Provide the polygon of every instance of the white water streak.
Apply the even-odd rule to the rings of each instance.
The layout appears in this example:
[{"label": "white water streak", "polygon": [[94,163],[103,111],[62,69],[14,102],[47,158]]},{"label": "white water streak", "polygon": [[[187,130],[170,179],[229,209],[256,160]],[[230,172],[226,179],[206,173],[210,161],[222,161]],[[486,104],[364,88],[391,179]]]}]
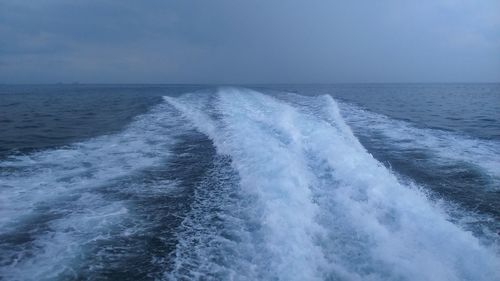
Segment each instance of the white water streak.
[{"label": "white water streak", "polygon": [[[219,90],[215,107],[208,112],[201,106],[192,106],[193,96],[166,99],[184,114],[201,131],[212,139],[219,152],[231,156],[235,170],[239,173],[243,190],[258,197],[260,202],[255,207],[261,209],[264,243],[269,258],[256,258],[257,266],[269,269],[263,279],[298,280],[324,279],[367,280],[491,280],[498,277],[499,259],[493,251],[480,244],[477,238],[450,222],[445,212],[435,206],[417,188],[400,183],[396,176],[370,155],[360,144],[342,118],[334,100],[328,96],[317,97],[315,102],[323,103],[323,118],[257,92],[230,88]],[[213,118],[215,110],[220,118]]]}]

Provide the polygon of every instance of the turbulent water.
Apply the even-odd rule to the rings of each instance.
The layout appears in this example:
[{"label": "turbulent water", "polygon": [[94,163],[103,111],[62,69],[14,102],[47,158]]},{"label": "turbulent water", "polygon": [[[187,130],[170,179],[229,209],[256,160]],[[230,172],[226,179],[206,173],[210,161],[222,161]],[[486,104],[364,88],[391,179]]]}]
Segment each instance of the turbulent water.
[{"label": "turbulent water", "polygon": [[[439,104],[440,87],[454,92],[458,86],[428,86],[432,91],[400,86],[375,86],[382,95],[354,86],[345,94],[346,87],[305,87],[296,89],[269,87],[226,87],[202,90],[198,87],[142,87],[4,88],[0,96],[0,125],[3,129],[0,139],[0,280],[490,280],[500,280],[500,116],[500,85],[465,86],[484,94],[472,98],[489,106],[476,114],[449,115],[426,103],[426,99]],[[424,91],[422,106],[413,106],[411,114],[391,103],[406,92]],[[428,107],[445,116],[425,117]]]}]

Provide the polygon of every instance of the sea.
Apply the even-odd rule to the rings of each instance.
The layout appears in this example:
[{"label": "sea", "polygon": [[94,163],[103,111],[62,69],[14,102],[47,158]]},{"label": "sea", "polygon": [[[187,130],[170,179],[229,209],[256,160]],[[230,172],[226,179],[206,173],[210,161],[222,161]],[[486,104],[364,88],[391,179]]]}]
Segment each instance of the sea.
[{"label": "sea", "polygon": [[500,84],[347,84],[313,85],[115,85],[59,84],[55,85],[0,85],[0,280],[308,280],[454,280],[489,281],[500,280]]}]

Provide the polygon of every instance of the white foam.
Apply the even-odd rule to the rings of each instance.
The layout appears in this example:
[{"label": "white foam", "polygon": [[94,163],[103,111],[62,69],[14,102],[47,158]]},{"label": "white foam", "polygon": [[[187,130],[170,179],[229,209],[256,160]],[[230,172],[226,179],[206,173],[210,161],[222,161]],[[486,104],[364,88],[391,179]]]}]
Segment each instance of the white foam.
[{"label": "white foam", "polygon": [[[257,197],[253,213],[261,223],[259,253],[242,248],[254,263],[257,274],[261,279],[300,280],[325,279],[360,280],[491,280],[498,277],[499,259],[494,251],[481,244],[475,236],[450,222],[445,212],[432,204],[418,188],[399,182],[397,177],[369,154],[354,136],[342,118],[335,102],[328,96],[314,98],[314,103],[321,104],[322,114],[314,114],[257,92],[230,88],[220,90],[214,107],[208,113],[205,106],[192,106],[193,96],[165,99],[175,106],[203,132],[212,139],[219,153],[232,157],[232,165],[240,177],[241,192]],[[233,245],[238,252],[239,244]]]},{"label": "white foam", "polygon": [[462,162],[476,166],[486,174],[494,178],[497,184],[500,183],[500,142],[493,140],[485,140],[477,139],[455,133],[432,129],[418,128],[405,121],[391,119],[383,115],[364,110],[351,104],[342,103],[341,108],[347,122],[358,132],[362,134],[366,132],[379,134],[390,140],[385,143],[400,149],[422,149],[435,155],[433,161],[444,163]]},{"label": "white foam", "polygon": [[290,127],[293,109],[277,103],[265,96],[257,96],[250,92],[248,97],[254,97],[253,101],[245,98],[245,93],[230,89],[220,92],[219,111],[223,116],[223,124],[216,125],[209,115],[200,111],[194,107],[189,107],[192,99],[182,100],[166,99],[180,110],[203,132],[213,140],[219,152],[231,156],[233,166],[240,175],[243,192],[259,197],[259,207],[264,209],[260,219],[264,229],[269,256],[260,265],[273,270],[267,278],[277,277],[289,280],[320,279],[319,269],[324,259],[320,248],[314,244],[314,234],[319,231],[319,226],[314,220],[318,207],[311,201],[312,196],[308,187],[309,177],[301,149],[293,139],[297,137]]},{"label": "white foam", "polygon": [[173,263],[173,270],[165,275],[172,280],[214,279],[219,280],[257,280],[262,278],[262,268],[257,268],[257,257],[263,253],[258,248],[260,243],[257,234],[256,223],[252,221],[259,216],[249,216],[248,209],[254,210],[256,202],[254,198],[243,192],[237,185],[239,178],[231,167],[229,157],[215,156],[214,166],[206,175],[196,188],[191,209],[182,223],[177,234],[178,241],[175,253],[172,257]]},{"label": "white foam", "polygon": [[[175,136],[185,129],[172,113],[171,106],[164,103],[157,106],[147,113],[136,118],[123,132],[99,137],[62,148],[39,152],[29,155],[13,157],[0,163],[3,172],[0,176],[0,234],[12,236],[29,235],[31,240],[24,244],[5,246],[11,248],[11,252],[2,254],[4,264],[0,269],[1,275],[11,280],[52,280],[57,277],[71,278],[82,264],[81,258],[87,255],[89,244],[97,240],[115,238],[119,235],[125,235],[133,229],[112,230],[126,219],[131,219],[126,202],[107,199],[100,192],[101,188],[122,177],[130,177],[140,170],[163,164],[168,157],[170,148],[175,142]],[[150,191],[141,189],[134,191],[140,193]],[[38,222],[42,229],[38,229]]]},{"label": "white foam", "polygon": [[170,114],[166,105],[159,105],[149,113],[139,117],[122,133],[102,136],[59,149],[44,151],[29,155],[12,157],[8,160],[0,162],[0,166],[3,170],[0,179],[0,229],[7,230],[9,223],[17,221],[20,217],[29,215],[39,202],[43,202],[67,193],[98,186],[113,179],[129,174],[144,168],[160,164],[168,154],[168,149],[174,142],[174,133],[180,129],[173,127],[176,122],[175,118]]},{"label": "white foam", "polygon": [[76,278],[84,262],[84,257],[89,257],[90,248],[92,243],[117,237],[125,234],[112,229],[113,226],[119,225],[128,214],[128,209],[120,202],[110,202],[95,194],[83,193],[77,201],[73,202],[63,210],[59,209],[58,212],[67,211],[63,217],[48,222],[48,230],[37,234],[35,239],[27,246],[16,247],[11,251],[2,254],[16,256],[10,264],[0,269],[1,275],[9,280],[42,280],[69,279]]}]

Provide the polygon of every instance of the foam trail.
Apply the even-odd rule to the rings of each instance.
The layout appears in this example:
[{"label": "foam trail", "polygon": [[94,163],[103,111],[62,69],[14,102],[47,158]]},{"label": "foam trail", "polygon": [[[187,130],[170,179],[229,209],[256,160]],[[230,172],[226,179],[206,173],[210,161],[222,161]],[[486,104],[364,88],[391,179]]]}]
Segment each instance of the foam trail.
[{"label": "foam trail", "polygon": [[423,149],[435,155],[434,160],[441,163],[446,164],[457,161],[470,164],[480,168],[486,174],[495,179],[496,184],[500,183],[500,142],[492,140],[480,140],[450,132],[432,129],[417,128],[409,123],[404,121],[391,119],[383,115],[367,111],[353,105],[342,103],[341,106],[347,122],[360,134],[368,133],[372,134],[376,133],[388,139],[387,144],[402,149]]},{"label": "foam trail", "polygon": [[[259,198],[259,205],[263,210],[261,219],[263,226],[262,235],[267,237],[263,246],[269,253],[259,265],[271,269],[277,277],[289,280],[320,279],[319,267],[324,259],[320,249],[314,242],[315,233],[321,230],[314,220],[318,208],[311,200],[312,195],[308,187],[309,176],[301,150],[296,145],[294,132],[288,127],[293,109],[282,105],[259,99],[248,100],[236,90],[234,96],[231,90],[220,93],[219,110],[223,116],[224,128],[216,127],[209,116],[189,106],[190,101],[184,102],[165,98],[188,116],[202,132],[206,133],[214,142],[219,152],[232,156],[233,166],[239,174],[243,191]],[[263,127],[261,118],[278,122],[278,127]]]},{"label": "foam trail", "polygon": [[84,263],[78,258],[86,255],[92,242],[127,235],[128,230],[116,226],[127,223],[131,216],[126,202],[111,199],[100,189],[124,177],[130,177],[140,170],[162,164],[168,155],[168,150],[175,142],[175,133],[183,131],[168,105],[164,103],[155,107],[148,113],[138,117],[121,133],[98,137],[66,147],[34,153],[30,155],[13,157],[0,163],[0,236],[2,237],[0,261],[0,274],[10,280],[52,280],[58,278],[74,278],[78,273],[76,269]]},{"label": "foam trail", "polygon": [[[347,220],[355,223],[355,233],[363,238],[356,242],[366,243],[371,248],[362,249],[370,254],[366,257],[364,270],[370,271],[371,264],[380,264],[382,268],[379,273],[381,279],[388,277],[396,278],[401,277],[408,280],[487,280],[496,275],[499,261],[493,252],[481,246],[475,237],[449,222],[445,213],[432,205],[417,189],[402,185],[393,174],[366,152],[358,142],[350,143],[343,140],[341,136],[327,127],[317,126],[313,134],[309,136],[311,153],[325,160],[338,186],[336,191],[330,194],[334,205],[340,206]],[[336,104],[330,96],[324,96],[329,109],[334,109],[330,117],[339,128],[345,127],[345,123],[336,112]],[[359,272],[362,262],[355,266],[349,265]],[[304,124],[304,130],[314,124]],[[352,133],[344,131],[353,140]],[[333,228],[338,231],[341,225],[337,225]]]},{"label": "foam trail", "polygon": [[[495,141],[473,139],[463,136],[437,130],[416,128],[405,122],[390,119],[380,115],[363,111],[357,107],[340,103],[341,110],[356,133],[380,161],[388,161],[388,167],[394,161],[397,170],[405,175],[399,175],[403,181],[412,181],[411,177],[415,177],[420,182],[425,185],[426,192],[430,191],[433,198],[443,202],[442,206],[455,222],[479,235],[484,242],[489,243],[498,239],[497,231],[498,225],[494,217],[498,217],[497,196],[495,192],[498,188],[499,179],[486,169],[480,159],[496,161],[495,156]],[[298,110],[307,115],[312,115],[324,120],[331,119],[325,111],[325,101],[317,98],[284,93],[278,95],[279,98],[294,105]],[[398,132],[393,123],[403,123],[408,132]],[[440,141],[425,142],[426,139],[440,139]],[[379,126],[372,126],[372,123],[384,122]],[[460,149],[454,148],[456,140]],[[391,139],[385,134],[396,135]],[[362,120],[357,119],[359,115],[363,116]],[[476,162],[482,164],[477,165],[471,162]],[[383,128],[382,132],[376,128]],[[371,115],[375,115],[372,121]]]},{"label": "foam trail", "polygon": [[255,206],[255,198],[248,196],[238,186],[239,177],[230,166],[231,159],[226,156],[216,155],[214,159],[214,166],[208,172],[196,189],[190,213],[187,215],[177,233],[178,241],[176,250],[172,258],[174,265],[172,272],[167,272],[166,277],[171,280],[185,280],[202,279],[229,280],[233,279],[244,280],[256,280],[264,278],[256,267],[258,263],[256,261],[260,252],[258,248],[260,241],[255,236],[259,222],[255,222],[255,217],[249,216],[246,210],[252,210]]},{"label": "foam trail", "polygon": [[[202,103],[193,104],[193,97],[165,98],[194,123],[197,128],[212,139],[219,153],[230,156],[233,168],[239,173],[241,193],[255,196],[254,208],[245,212],[262,223],[250,241],[257,244],[254,251],[243,248],[256,265],[254,275],[262,279],[293,280],[315,279],[340,280],[491,280],[498,277],[499,258],[494,251],[479,243],[476,237],[450,222],[445,212],[432,204],[417,188],[400,182],[397,177],[369,154],[358,141],[344,121],[334,100],[328,96],[316,97],[312,103],[321,104],[322,114],[313,113],[299,106],[294,106],[254,91],[234,89],[221,89],[215,101],[216,107],[210,108]],[[236,252],[241,245],[235,242]]]}]

